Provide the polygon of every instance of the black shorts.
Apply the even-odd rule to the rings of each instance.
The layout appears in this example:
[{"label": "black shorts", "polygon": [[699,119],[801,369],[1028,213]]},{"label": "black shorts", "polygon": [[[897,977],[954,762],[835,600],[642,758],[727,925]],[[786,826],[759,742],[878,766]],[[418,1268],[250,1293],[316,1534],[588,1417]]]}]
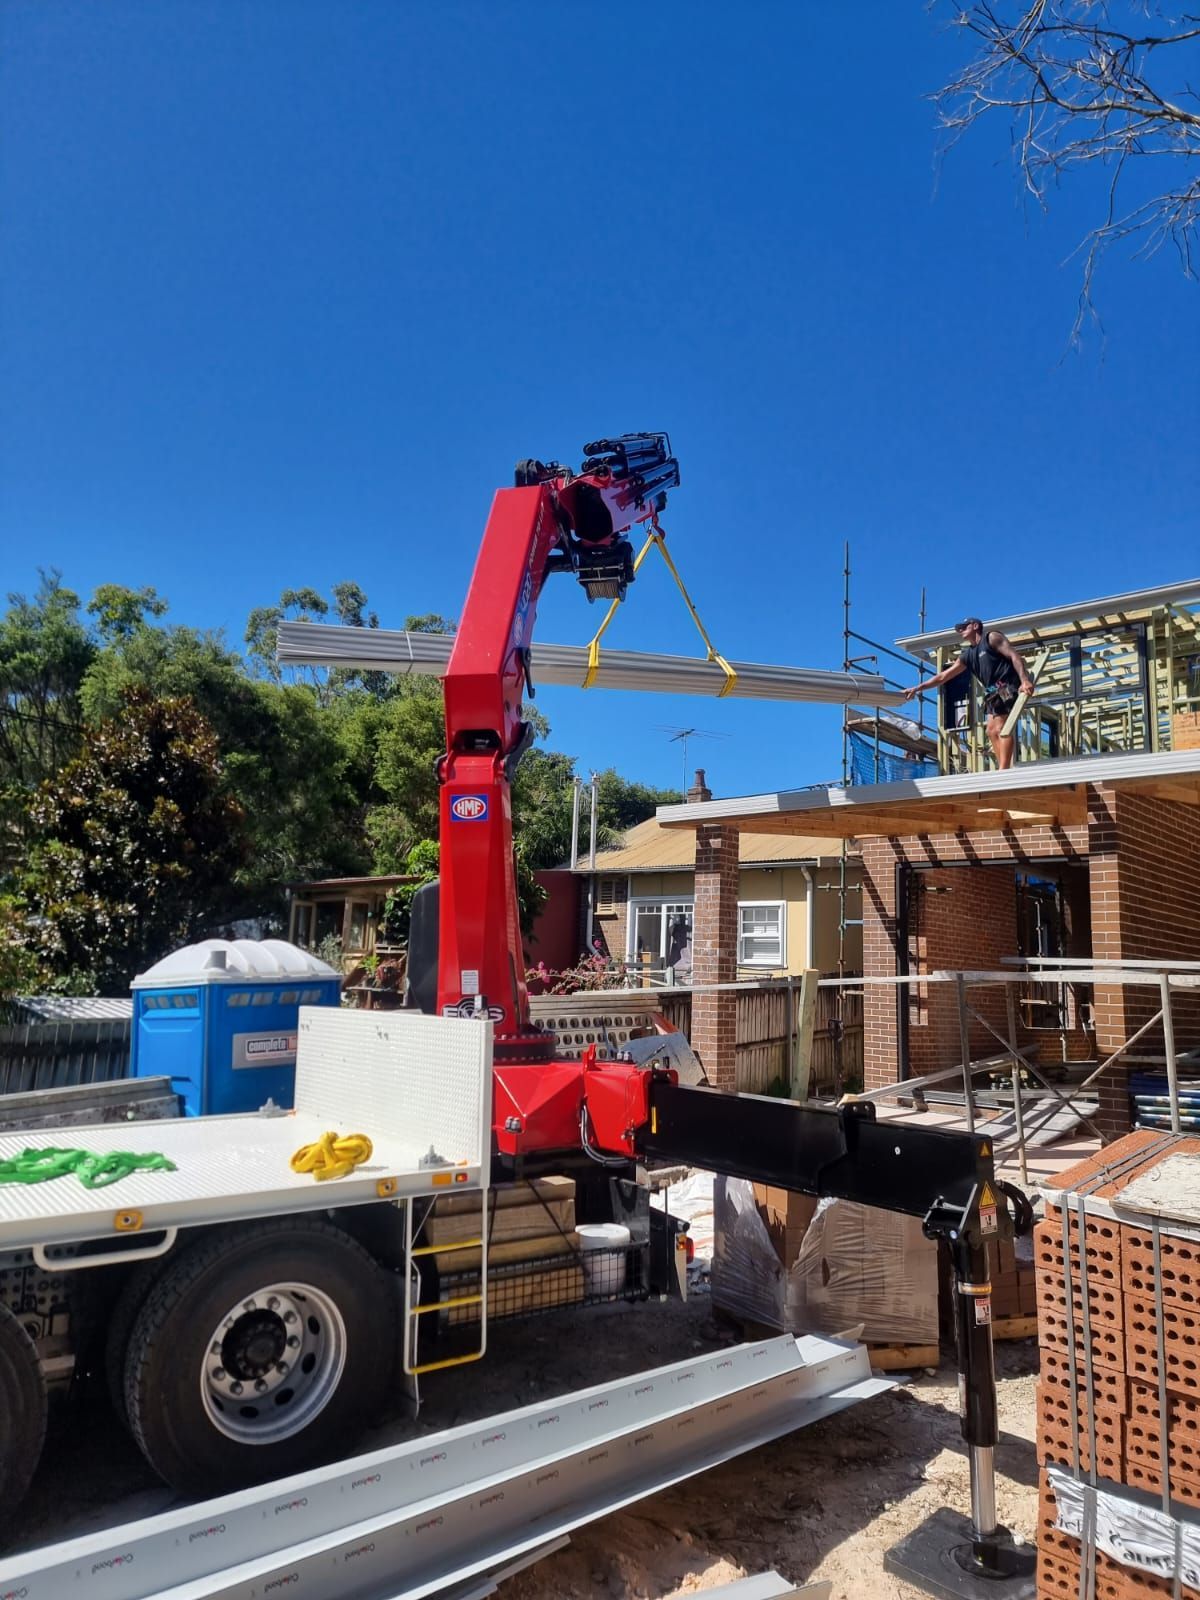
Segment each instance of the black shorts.
[{"label": "black shorts", "polygon": [[1017,698],[1017,690],[1001,688],[992,691],[987,694],[984,701],[984,708],[987,715],[1006,718],[1011,711]]}]

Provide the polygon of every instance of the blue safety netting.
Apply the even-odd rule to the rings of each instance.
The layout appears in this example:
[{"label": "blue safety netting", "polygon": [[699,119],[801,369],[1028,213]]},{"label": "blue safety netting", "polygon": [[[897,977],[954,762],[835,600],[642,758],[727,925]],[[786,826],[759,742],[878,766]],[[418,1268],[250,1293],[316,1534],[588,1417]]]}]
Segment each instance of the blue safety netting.
[{"label": "blue safety netting", "polygon": [[849,780],[851,784],[872,784],[896,782],[937,775],[939,770],[935,760],[910,756],[895,750],[889,750],[883,743],[877,748],[873,737],[852,731],[849,736]]}]

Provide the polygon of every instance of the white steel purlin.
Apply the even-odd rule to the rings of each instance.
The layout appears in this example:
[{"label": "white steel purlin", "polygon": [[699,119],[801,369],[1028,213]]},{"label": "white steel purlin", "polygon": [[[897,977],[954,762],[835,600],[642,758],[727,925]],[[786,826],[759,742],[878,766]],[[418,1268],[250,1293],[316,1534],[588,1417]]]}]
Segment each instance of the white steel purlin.
[{"label": "white steel purlin", "polygon": [[[536,643],[531,646],[531,675],[534,682],[615,690],[650,691],[817,703],[900,706],[904,696],[889,688],[880,675],[737,661],[728,662],[737,679],[732,685],[720,664],[702,658],[606,648],[595,667],[590,669],[587,647]],[[277,658],[281,664],[351,667],[403,675],[444,676],[449,662],[454,637],[397,630],[352,628],[327,624],[284,622],[279,627]]]},{"label": "white steel purlin", "polygon": [[818,1337],[783,1336],[693,1358],[326,1467],[0,1562],[0,1593],[23,1590],[28,1600],[258,1600],[278,1594],[308,1600],[416,1600],[496,1569],[609,1512],[893,1386],[871,1375],[866,1348]]}]

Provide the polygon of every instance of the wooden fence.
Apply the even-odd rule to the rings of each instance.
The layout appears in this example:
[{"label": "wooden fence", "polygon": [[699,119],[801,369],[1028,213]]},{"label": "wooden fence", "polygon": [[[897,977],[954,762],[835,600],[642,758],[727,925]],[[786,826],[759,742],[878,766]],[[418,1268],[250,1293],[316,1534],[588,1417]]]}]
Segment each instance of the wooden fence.
[{"label": "wooden fence", "polygon": [[[798,979],[790,989],[786,984],[736,992],[736,1086],[739,1091],[758,1093],[786,1086],[790,1078],[790,1048],[799,1017],[801,991]],[[832,1095],[851,1085],[861,1085],[863,1070],[863,1017],[861,993],[821,988],[818,993],[811,1058],[810,1095]],[[689,992],[663,989],[655,996],[665,1017],[687,1034],[690,1030],[692,997]]]},{"label": "wooden fence", "polygon": [[129,1019],[100,1019],[0,1025],[0,1094],[59,1088],[122,1078],[129,1074],[131,1023]]}]

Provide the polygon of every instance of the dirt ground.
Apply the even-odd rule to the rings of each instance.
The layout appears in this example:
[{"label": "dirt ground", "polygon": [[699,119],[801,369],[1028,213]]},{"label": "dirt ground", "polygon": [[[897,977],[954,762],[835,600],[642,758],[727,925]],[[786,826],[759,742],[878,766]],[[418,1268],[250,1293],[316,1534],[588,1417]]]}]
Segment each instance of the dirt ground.
[{"label": "dirt ground", "polygon": [[[968,1509],[968,1468],[959,1431],[955,1373],[945,1364],[934,1378],[920,1374],[900,1387],[575,1533],[568,1548],[502,1585],[502,1600],[558,1600],[587,1596],[656,1600],[702,1592],[745,1574],[774,1569],[793,1582],[831,1579],[833,1600],[915,1600],[917,1592],[882,1571],[882,1553],[940,1505]],[[417,1430],[430,1432],[685,1357],[732,1340],[713,1320],[706,1294],[684,1304],[614,1305],[492,1325],[486,1362],[427,1380]],[[63,1411],[22,1517],[16,1545],[25,1549],[166,1509],[180,1502],[152,1476],[95,1387]],[[1002,1437],[997,1454],[999,1516],[1020,1536],[1032,1537],[1036,1512],[1034,1437],[1035,1348],[1024,1343],[997,1346]],[[414,1423],[392,1421],[369,1434],[360,1447],[378,1448],[414,1432]]]}]

